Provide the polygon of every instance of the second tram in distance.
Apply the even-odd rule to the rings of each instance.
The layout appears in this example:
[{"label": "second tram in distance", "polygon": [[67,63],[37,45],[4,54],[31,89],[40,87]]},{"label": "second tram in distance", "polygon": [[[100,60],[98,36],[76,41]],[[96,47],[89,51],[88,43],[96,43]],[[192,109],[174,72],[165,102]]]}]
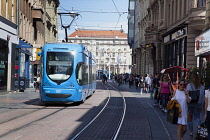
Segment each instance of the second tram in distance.
[{"label": "second tram in distance", "polygon": [[41,76],[40,93],[40,97],[41,101],[46,102],[84,102],[86,98],[94,93],[96,88],[96,63],[94,58],[91,52],[86,49],[83,45],[66,43],[56,43],[54,44],[47,44],[43,46],[41,54]]}]

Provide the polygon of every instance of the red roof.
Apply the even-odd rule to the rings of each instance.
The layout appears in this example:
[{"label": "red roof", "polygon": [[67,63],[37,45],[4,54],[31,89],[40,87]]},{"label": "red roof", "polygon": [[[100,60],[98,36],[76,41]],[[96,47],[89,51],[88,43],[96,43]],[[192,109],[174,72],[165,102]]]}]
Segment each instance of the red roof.
[{"label": "red roof", "polygon": [[80,30],[76,31],[67,37],[85,37],[100,38],[117,38],[115,37],[122,38],[127,38],[127,34],[123,33],[119,32],[121,31],[104,30]]}]

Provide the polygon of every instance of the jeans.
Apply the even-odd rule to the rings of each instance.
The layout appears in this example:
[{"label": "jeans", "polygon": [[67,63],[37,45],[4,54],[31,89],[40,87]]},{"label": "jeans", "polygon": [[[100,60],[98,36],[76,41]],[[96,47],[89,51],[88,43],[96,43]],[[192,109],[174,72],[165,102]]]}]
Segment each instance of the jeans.
[{"label": "jeans", "polygon": [[151,85],[150,84],[146,84],[146,91],[147,93],[151,92]]},{"label": "jeans", "polygon": [[143,92],[143,87],[140,87],[140,94],[144,93]]},{"label": "jeans", "polygon": [[165,110],[167,104],[169,100],[169,94],[161,94],[162,105]]},{"label": "jeans", "polygon": [[196,128],[198,125],[199,127],[201,123],[200,116],[201,110],[201,106],[199,104],[195,103],[190,103],[192,104],[188,104],[188,110],[192,115],[193,117],[191,122],[188,122],[188,125],[189,131],[193,131],[193,123],[195,123]]}]

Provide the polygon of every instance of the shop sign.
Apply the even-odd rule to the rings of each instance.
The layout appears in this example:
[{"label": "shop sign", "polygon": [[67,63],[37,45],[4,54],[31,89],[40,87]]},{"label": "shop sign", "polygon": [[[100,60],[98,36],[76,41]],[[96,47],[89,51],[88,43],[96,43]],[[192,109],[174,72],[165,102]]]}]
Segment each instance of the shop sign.
[{"label": "shop sign", "polygon": [[157,35],[155,34],[146,34],[145,39],[145,43],[148,44],[154,43],[156,41]]},{"label": "shop sign", "polygon": [[210,43],[209,45],[210,39],[210,30],[207,31],[195,38],[195,56],[202,55],[206,55],[210,54]]},{"label": "shop sign", "polygon": [[186,32],[187,28],[182,28],[184,29],[181,29],[172,34],[172,40],[177,38],[186,34]]},{"label": "shop sign", "polygon": [[164,43],[166,43],[170,41],[170,35],[169,35],[165,37],[164,38]]}]

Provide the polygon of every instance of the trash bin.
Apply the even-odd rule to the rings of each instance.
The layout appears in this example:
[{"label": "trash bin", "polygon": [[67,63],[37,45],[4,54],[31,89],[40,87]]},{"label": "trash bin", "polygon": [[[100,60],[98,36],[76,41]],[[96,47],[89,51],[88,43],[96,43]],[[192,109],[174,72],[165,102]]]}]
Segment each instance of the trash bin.
[{"label": "trash bin", "polygon": [[20,92],[24,92],[24,91],[26,88],[26,77],[19,77],[19,90]]}]

